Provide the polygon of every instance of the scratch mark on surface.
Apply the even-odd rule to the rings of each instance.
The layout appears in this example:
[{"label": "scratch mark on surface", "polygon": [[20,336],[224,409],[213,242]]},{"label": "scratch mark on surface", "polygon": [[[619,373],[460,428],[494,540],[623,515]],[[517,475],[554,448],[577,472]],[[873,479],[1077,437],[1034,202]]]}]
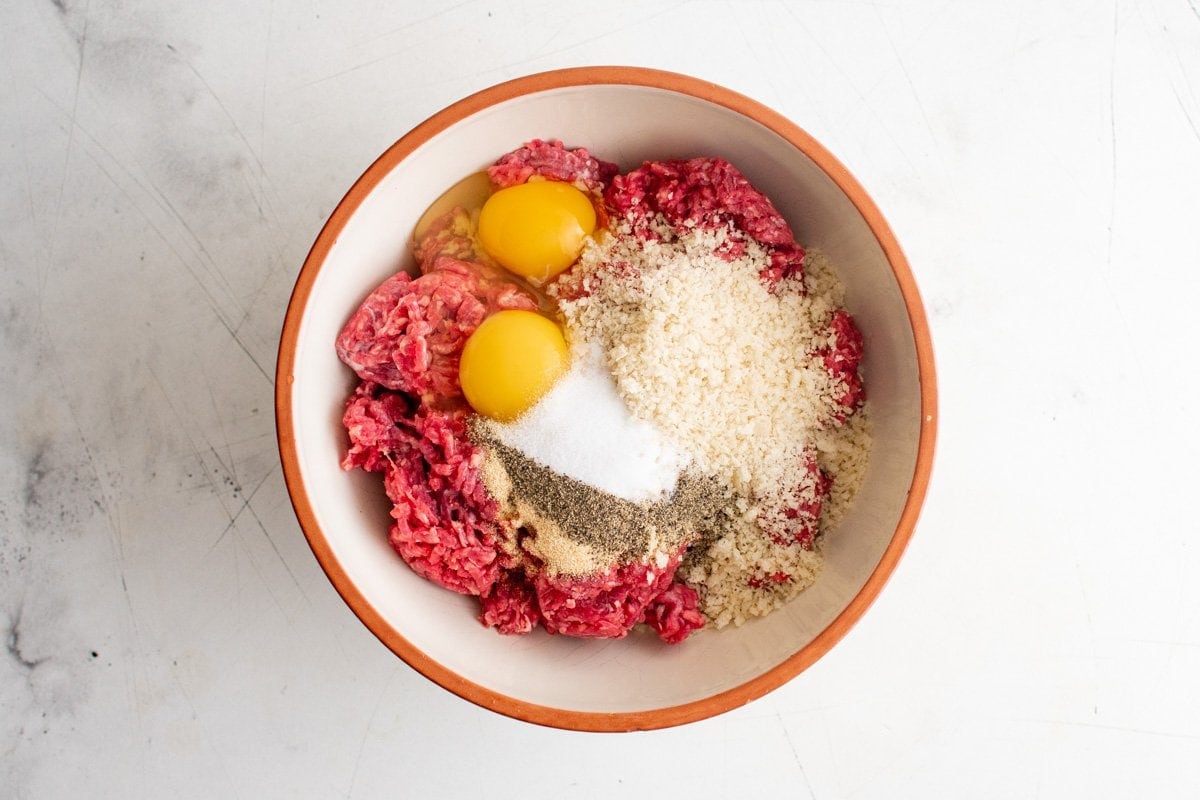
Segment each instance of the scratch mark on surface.
[{"label": "scratch mark on surface", "polygon": [[272,33],[274,17],[275,1],[271,0],[269,4],[266,27],[263,39],[263,64],[260,97],[259,120],[259,152],[265,152],[266,142],[266,102],[268,77],[270,73]]},{"label": "scratch mark on surface", "polygon": [[240,493],[242,489],[241,481],[237,473],[237,463],[233,454],[225,422],[225,415],[216,401],[212,383],[208,378],[207,371],[205,371],[204,382],[214,417],[220,429],[221,437],[224,444],[226,458],[228,459],[228,464],[218,458],[229,474],[233,485],[232,488],[235,493]]},{"label": "scratch mark on surface", "polygon": [[58,232],[62,218],[66,184],[74,146],[77,123],[79,99],[86,59],[86,47],[89,23],[86,5],[83,12],[84,18],[82,32],[79,41],[79,61],[76,73],[72,101],[67,128],[67,143],[65,148],[61,179],[56,204],[55,220],[53,224],[46,262],[41,268],[37,295],[38,309],[35,319],[35,327],[41,326],[44,309],[43,303],[51,267],[55,262],[58,240]]},{"label": "scratch mark on surface", "polygon": [[[245,552],[249,563],[257,579],[257,585],[265,589],[272,603],[281,616],[290,623],[292,617],[285,612],[283,606],[263,571],[260,567],[258,561],[242,536],[238,527],[231,528],[238,537],[238,543]],[[238,589],[240,594],[241,580],[241,560],[235,562]]]},{"label": "scratch mark on surface", "polygon": [[854,93],[861,105],[877,124],[877,130],[881,131],[888,139],[915,176],[920,174],[916,164],[910,158],[906,149],[902,147],[883,120],[873,108],[873,104],[869,102],[866,95],[851,79],[824,45],[821,37],[816,36],[797,13],[791,3],[785,3],[781,6],[795,22],[807,35],[809,40],[824,56],[829,65],[845,82]]},{"label": "scratch mark on surface", "polygon": [[[110,516],[110,543],[117,561],[123,601],[127,612],[132,633],[132,647],[136,653],[141,650],[142,635],[126,576],[126,560],[122,530],[118,515]],[[140,724],[144,722],[144,712],[143,705],[138,699],[138,684],[136,665],[125,673],[126,690],[129,694],[131,703]]]},{"label": "scratch mark on surface", "polygon": [[1169,738],[1193,741],[1200,741],[1200,735],[1187,734],[1125,726],[1066,720],[1044,719],[1017,720],[1037,724],[1070,727],[1076,727]]},{"label": "scratch mark on surface", "polygon": [[355,46],[356,47],[401,33],[405,32],[419,25],[446,15],[460,8],[473,4],[477,0],[463,0],[463,1],[444,8],[428,16],[415,20],[410,21],[398,27],[358,41]]},{"label": "scratch mark on surface", "polygon": [[217,319],[229,334],[232,340],[245,355],[270,386],[274,386],[275,382],[274,378],[250,351],[237,332],[218,312],[216,314]]},{"label": "scratch mark on surface", "polygon": [[527,64],[534,61],[574,50],[635,28],[644,27],[650,22],[661,17],[675,14],[679,9],[689,4],[690,0],[684,0],[641,18],[635,19],[617,27],[559,48],[532,56],[522,58],[516,61],[506,63],[497,67],[473,73],[475,76],[502,71],[507,71]]},{"label": "scratch mark on surface", "polygon": [[931,138],[936,141],[934,129],[918,93],[906,64],[890,32],[890,27],[884,19],[880,10],[876,7],[876,16],[894,57],[899,67],[919,112]]},{"label": "scratch mark on surface", "polygon": [[534,56],[538,55],[547,47],[553,44],[567,28],[575,24],[573,20],[569,20],[557,26],[553,32],[549,36],[545,37],[539,45],[531,50]]},{"label": "scratch mark on surface", "polygon": [[43,663],[48,660],[48,656],[36,659],[31,659],[24,654],[21,648],[21,626],[24,610],[23,603],[18,608],[10,624],[5,643],[6,650],[9,654],[25,672],[31,672]]},{"label": "scratch mark on surface", "polygon": [[303,587],[287,562],[259,516],[253,507],[248,504],[247,509],[256,523],[256,525],[265,537],[296,588],[307,604],[311,606],[311,602],[308,597]]},{"label": "scratch mark on surface", "polygon": [[[381,62],[411,51],[407,45],[398,51],[392,51],[380,56],[294,87],[295,90],[307,88],[321,84],[369,67]],[[416,25],[443,15],[463,6],[471,4],[475,0],[466,0],[455,5],[444,9],[428,17],[408,23],[391,31],[376,36],[359,43],[364,44],[402,32]]]},{"label": "scratch mark on surface", "polygon": [[[945,161],[943,153],[944,148],[938,145],[938,139],[937,135],[906,64],[890,32],[890,28],[877,5],[874,10],[881,27],[903,76],[908,86],[910,94],[924,123],[931,141],[934,145],[932,151],[939,162],[944,175],[949,176],[951,172]],[[956,202],[958,200],[954,182],[947,180],[947,185]]]},{"label": "scratch mark on surface", "polygon": [[205,743],[216,757],[219,766],[232,792],[233,797],[241,797],[237,785],[229,770],[225,759],[217,745],[218,738],[201,716],[190,693],[182,681],[176,669],[167,669],[175,685],[191,712],[191,718],[200,728],[204,735]]},{"label": "scratch mark on surface", "polygon": [[202,453],[191,436],[191,426],[187,424],[187,419],[176,406],[157,373],[152,367],[147,366],[146,370],[154,381],[174,418],[177,429],[182,432],[201,472],[208,484],[212,494],[222,506],[228,519],[232,519],[233,513],[225,503],[224,494],[214,479]]},{"label": "scratch mark on surface", "polygon": [[[267,174],[265,167],[258,153],[248,140],[235,118],[229,111],[217,93],[195,66],[187,59],[179,56],[180,60],[201,83],[220,109],[230,124],[257,167],[260,178],[265,179]],[[262,209],[259,200],[265,201],[271,212],[274,224],[278,226],[278,215],[262,180],[258,180],[257,194],[254,198],[261,215]]]},{"label": "scratch mark on surface", "polygon": [[805,783],[805,788],[811,800],[815,800],[815,794],[812,789],[811,782],[808,777],[794,742],[780,712],[776,711],[775,717],[783,731],[785,739],[793,755],[795,763]]},{"label": "scratch mark on surface", "polygon": [[275,465],[265,473],[262,478],[245,498],[241,505],[231,517],[228,523],[221,533],[209,548],[206,554],[211,553],[216,547],[234,527],[237,521],[249,506],[251,501],[270,476],[273,475],[279,465]]},{"label": "scratch mark on surface", "polygon": [[363,753],[374,722],[382,705],[382,701],[389,690],[399,667],[394,667],[386,680],[377,697],[371,714],[364,728],[351,776],[350,782],[346,792],[346,798],[351,797],[355,786]]},{"label": "scratch mark on surface", "polygon": [[[1132,352],[1137,353],[1138,349],[1123,309],[1109,279],[1112,270],[1115,229],[1116,199],[1116,190],[1118,178],[1118,142],[1115,109],[1115,89],[1117,66],[1117,51],[1119,31],[1119,0],[1114,0],[1108,100],[1110,124],[1110,204],[1105,259],[1105,269],[1097,271],[1104,289],[1116,314],[1127,344]],[[1148,380],[1143,365],[1143,359],[1134,357],[1132,361],[1132,368],[1139,372],[1142,381]]]},{"label": "scratch mark on surface", "polygon": [[[200,239],[183,216],[150,177],[144,182],[95,137],[79,124],[72,113],[67,111],[38,86],[33,88],[61,112],[71,117],[72,130],[77,130],[102,152],[164,213],[174,218],[191,239],[192,251],[199,266],[205,268],[225,294],[238,313],[242,311],[226,278],[216,267],[215,263]],[[221,315],[218,302],[194,267],[163,234],[161,229],[150,220],[145,211],[126,190],[103,166],[99,160],[88,154],[107,176],[133,203],[137,211],[168,245],[201,289],[214,312]],[[134,157],[133,161],[148,175],[149,171]]]},{"label": "scratch mark on surface", "polygon": [[[1191,104],[1195,106],[1197,101],[1191,81],[1191,74],[1188,68],[1184,63],[1170,35],[1170,28],[1155,13],[1155,23],[1152,27],[1170,53],[1175,64],[1182,78]],[[1176,101],[1195,139],[1200,143],[1200,131],[1187,106],[1173,77],[1168,74],[1167,78]],[[1189,0],[1189,6],[1194,14],[1200,19],[1200,14],[1193,0]],[[1143,10],[1139,5],[1139,13]]]},{"label": "scratch mark on surface", "polygon": [[[252,353],[222,312],[219,302],[192,264],[149,216],[136,200],[96,157],[84,149],[83,151],[130,202],[137,212],[167,246],[186,270],[203,294],[214,315],[233,340],[268,383],[274,386],[274,378]],[[72,130],[77,130],[110,159],[163,211],[173,216],[192,237],[196,245],[197,260],[212,273],[214,268],[204,262],[211,259],[186,221],[173,207],[168,199],[152,183],[149,188],[103,145],[83,127],[74,122]],[[41,90],[37,89],[41,95],[57,108],[64,110]],[[232,298],[232,291],[225,280],[226,291]],[[215,277],[225,278],[218,273]]]},{"label": "scratch mark on surface", "polygon": [[272,241],[278,258],[277,262],[270,264],[268,269],[264,272],[263,279],[247,299],[242,316],[234,327],[234,333],[240,336],[242,327],[251,318],[253,310],[258,300],[269,286],[276,284],[278,277],[279,264],[283,263],[285,259],[279,247],[279,243],[277,239]]},{"label": "scratch mark on surface", "polygon": [[[426,87],[442,85],[449,82],[501,72],[505,72],[537,60],[554,56],[584,46],[644,24],[662,16],[672,14],[692,0],[683,1],[649,15],[587,38],[553,50],[525,57],[515,61],[497,65],[468,74],[457,73],[446,79],[425,82]],[[398,53],[393,52],[352,67],[294,87],[296,91],[332,80],[396,56]]]},{"label": "scratch mark on surface", "polygon": [[1094,623],[1091,612],[1090,599],[1086,587],[1079,558],[1077,556],[1074,561],[1075,573],[1083,605],[1093,659],[1095,657],[1097,649],[1097,640]]},{"label": "scratch mark on surface", "polygon": [[1185,106],[1181,97],[1177,89],[1172,85],[1172,91],[1179,106],[1192,132],[1198,143],[1200,143],[1200,133],[1195,122]]},{"label": "scratch mark on surface", "polygon": [[149,191],[160,200],[160,207],[174,217],[184,231],[190,236],[200,263],[214,279],[224,289],[232,304],[236,307],[237,303],[233,298],[233,290],[226,276],[219,269],[216,262],[186,218],[175,206],[154,180],[149,179]]}]

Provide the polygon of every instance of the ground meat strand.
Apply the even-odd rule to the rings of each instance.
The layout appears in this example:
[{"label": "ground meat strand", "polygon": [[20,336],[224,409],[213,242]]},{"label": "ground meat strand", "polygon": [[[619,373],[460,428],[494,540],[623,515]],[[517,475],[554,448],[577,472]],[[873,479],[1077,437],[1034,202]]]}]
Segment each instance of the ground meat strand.
[{"label": "ground meat strand", "polygon": [[598,195],[602,193],[609,182],[619,171],[615,164],[596,159],[584,148],[566,149],[562,141],[533,139],[522,147],[503,156],[488,170],[489,177],[497,185],[504,188],[525,183],[534,175],[550,180],[572,183],[582,191]]},{"label": "ground meat strand", "polygon": [[676,581],[654,599],[646,609],[643,619],[659,636],[664,641],[671,644],[679,644],[695,631],[704,628],[705,618],[699,610],[699,597],[695,590],[683,583]]},{"label": "ground meat strand", "polygon": [[645,622],[666,642],[677,645],[706,624],[698,608],[699,598],[694,589],[672,580],[681,558],[682,551],[661,571],[641,562],[616,566],[597,576],[552,578],[543,573],[530,580],[522,570],[509,571],[498,580],[489,594],[481,598],[481,623],[506,634],[525,634],[542,622],[548,632],[581,637],[604,638],[623,638],[636,623]]},{"label": "ground meat strand", "polygon": [[496,517],[497,504],[484,487],[479,470],[484,454],[467,439],[464,410],[442,411],[412,404],[408,398],[364,381],[348,402],[343,421],[351,437],[351,447],[342,467],[349,469],[357,466],[384,473],[384,489],[394,505],[391,515],[396,520],[389,532],[389,543],[414,571],[437,584],[462,594],[483,595],[490,591],[507,565],[498,544],[504,533]]},{"label": "ground meat strand", "polygon": [[343,419],[351,444],[341,464],[342,468],[348,471],[358,467],[370,472],[383,472],[391,466],[394,455],[416,447],[418,443],[415,431],[410,427],[397,424],[397,420],[403,420],[412,415],[413,407],[409,397],[403,394],[384,390],[377,384],[363,380],[347,401]]},{"label": "ground meat strand", "polygon": [[479,619],[486,627],[493,627],[503,634],[516,635],[528,633],[541,622],[542,616],[537,604],[537,598],[532,586],[521,571],[511,571],[506,573],[494,586],[491,592],[481,598],[482,611]]},{"label": "ground meat strand", "polygon": [[[582,577],[563,576],[557,577],[542,573],[534,578],[534,586],[545,629],[549,632],[582,637],[623,638],[635,624],[644,620],[648,609],[671,585],[682,556],[682,551],[671,557],[663,568],[639,562],[617,565],[598,575]],[[663,605],[660,623],[669,635],[675,635],[690,624],[685,620],[671,617],[671,605]],[[681,613],[686,608],[686,594],[671,596],[681,601],[678,609]]]},{"label": "ground meat strand", "polygon": [[837,309],[833,314],[829,325],[830,335],[830,345],[815,352],[822,360],[827,370],[844,389],[836,399],[839,407],[833,414],[834,422],[841,423],[865,402],[865,393],[862,380],[858,370],[863,354],[863,341],[861,333],[850,314],[845,309]]},{"label": "ground meat strand", "polygon": [[500,276],[495,269],[476,262],[465,261],[448,253],[472,253],[453,232],[444,235],[434,234],[420,250],[423,275],[413,280],[405,272],[392,276],[371,293],[344,326],[335,343],[337,354],[363,380],[430,400],[442,401],[462,397],[458,374],[461,347],[487,315],[503,309],[537,310],[537,302],[527,290]]}]

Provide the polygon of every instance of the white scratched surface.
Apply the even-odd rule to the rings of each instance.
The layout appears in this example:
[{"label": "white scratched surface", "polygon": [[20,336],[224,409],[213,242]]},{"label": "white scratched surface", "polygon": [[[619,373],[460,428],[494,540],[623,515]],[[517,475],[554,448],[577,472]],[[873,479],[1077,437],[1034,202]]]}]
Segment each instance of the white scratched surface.
[{"label": "white scratched surface", "polygon": [[[0,5],[0,627],[0,797],[606,797],[627,796],[875,798],[1197,797],[1200,784],[1200,525],[1195,512],[1200,271],[1200,5],[1194,0],[949,2],[597,2],[470,0],[456,3],[13,0]],[[289,292],[308,247],[345,188],[400,134],[458,97],[518,74],[590,63],[646,65],[694,74],[750,95],[797,121],[842,159],[882,207],[908,254],[929,310],[939,368],[942,425],[933,483],[912,546],[873,609],[827,657],[772,695],[721,717],[670,731],[628,735],[578,735],[519,723],[466,704],[417,675],[377,642],[336,596],[308,550],[287,500],[273,439],[272,380],[277,337]]]}]

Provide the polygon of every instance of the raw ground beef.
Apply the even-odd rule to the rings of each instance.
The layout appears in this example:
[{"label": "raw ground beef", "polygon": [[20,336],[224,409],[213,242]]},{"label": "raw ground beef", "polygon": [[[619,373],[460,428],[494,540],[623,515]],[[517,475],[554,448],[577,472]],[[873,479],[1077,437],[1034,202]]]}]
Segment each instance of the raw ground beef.
[{"label": "raw ground beef", "polygon": [[[615,214],[631,221],[637,234],[641,236],[654,235],[649,225],[658,213],[675,229],[692,227],[713,228],[731,226],[762,244],[769,253],[770,265],[760,273],[760,278],[770,289],[789,276],[802,277],[805,251],[795,240],[789,226],[767,197],[753,187],[740,171],[722,158],[695,158],[644,163],[642,167],[627,174],[615,176],[605,192],[605,202]],[[737,258],[744,252],[734,242],[726,254],[731,259]]]},{"label": "raw ground beef", "polygon": [[536,310],[537,304],[529,292],[482,263],[463,259],[475,257],[472,243],[454,230],[455,211],[440,224],[436,224],[417,251],[422,275],[414,279],[401,271],[375,289],[346,323],[336,341],[337,354],[362,380],[429,399],[451,399],[461,397],[458,374],[459,356],[466,339],[490,313],[506,309]]},{"label": "raw ground beef", "polygon": [[[648,610],[671,585],[682,555],[676,552],[662,568],[639,562],[618,565],[597,576],[557,578],[541,573],[533,581],[545,628],[548,632],[583,637],[622,638],[638,622],[647,621]],[[690,588],[680,587],[664,602],[655,606],[650,618],[658,625],[651,625],[664,639],[681,641],[693,630],[703,626],[702,617],[699,625],[693,625],[694,615],[687,613]],[[694,601],[689,610],[695,611]]]},{"label": "raw ground beef", "polygon": [[661,568],[639,562],[614,565],[600,575],[584,577],[554,577],[542,572],[529,579],[523,570],[513,570],[506,573],[482,600],[481,622],[506,634],[528,633],[540,622],[549,633],[591,638],[623,638],[638,622],[644,622],[666,642],[674,644],[682,642],[693,632],[704,627],[705,619],[698,609],[699,598],[694,589],[673,580],[683,555],[680,550]]},{"label": "raw ground beef", "polygon": [[850,314],[844,309],[836,309],[833,314],[830,323],[830,345],[816,353],[830,373],[845,388],[837,400],[842,409],[835,413],[835,421],[842,422],[864,403],[865,395],[862,381],[858,370],[863,354],[863,341],[861,333]]},{"label": "raw ground beef", "polygon": [[679,581],[674,581],[648,605],[643,616],[643,621],[648,625],[667,643],[676,644],[682,642],[695,631],[705,627],[706,621],[699,609],[699,597],[694,589]]},{"label": "raw ground beef", "polygon": [[492,182],[503,188],[525,183],[535,175],[546,179],[572,183],[582,191],[599,195],[618,172],[618,167],[614,164],[596,159],[584,148],[567,149],[560,140],[543,141],[534,139],[524,146],[505,155],[487,170]]},{"label": "raw ground beef", "polygon": [[486,594],[496,582],[505,563],[499,541],[503,533],[496,518],[497,504],[484,488],[479,471],[484,455],[466,436],[466,410],[443,411],[415,402],[409,397],[364,380],[348,401],[343,419],[352,444],[342,466],[383,472],[386,495],[394,503],[389,540],[393,548],[419,575],[456,592],[474,595]]},{"label": "raw ground beef", "polygon": [[514,570],[505,573],[489,593],[481,598],[482,611],[479,619],[484,625],[495,628],[500,632],[506,634],[523,634],[531,632],[541,621],[542,617],[533,586],[526,577],[524,571]]}]

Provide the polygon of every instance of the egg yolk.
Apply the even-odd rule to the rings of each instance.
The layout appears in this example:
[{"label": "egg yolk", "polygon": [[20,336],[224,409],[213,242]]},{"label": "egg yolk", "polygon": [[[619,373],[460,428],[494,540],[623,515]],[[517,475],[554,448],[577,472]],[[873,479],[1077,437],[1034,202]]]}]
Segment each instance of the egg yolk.
[{"label": "egg yolk", "polygon": [[467,400],[478,413],[505,423],[514,420],[534,405],[567,369],[569,358],[567,345],[559,326],[549,319],[535,312],[520,310],[505,310],[494,314],[483,321],[467,340],[461,355],[459,376],[462,389]]},{"label": "egg yolk", "polygon": [[596,224],[595,210],[589,197],[570,184],[554,181],[536,181],[501,189],[490,196],[481,209],[478,230],[481,243],[486,252],[504,267],[539,284],[557,275],[571,265],[580,254],[586,238],[594,232]]}]

